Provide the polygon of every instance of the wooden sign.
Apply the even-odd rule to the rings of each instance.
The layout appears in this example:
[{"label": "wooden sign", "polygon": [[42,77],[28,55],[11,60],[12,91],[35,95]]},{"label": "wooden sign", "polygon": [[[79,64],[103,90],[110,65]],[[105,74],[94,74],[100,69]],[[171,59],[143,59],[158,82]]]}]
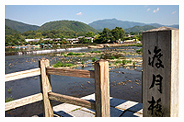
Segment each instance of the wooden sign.
[{"label": "wooden sign", "polygon": [[179,75],[178,77],[179,71],[179,30],[174,28],[162,27],[155,29],[144,32],[143,33],[143,116],[146,117],[170,117],[168,116],[174,117],[178,116],[178,107],[179,101],[178,97],[179,91]]}]

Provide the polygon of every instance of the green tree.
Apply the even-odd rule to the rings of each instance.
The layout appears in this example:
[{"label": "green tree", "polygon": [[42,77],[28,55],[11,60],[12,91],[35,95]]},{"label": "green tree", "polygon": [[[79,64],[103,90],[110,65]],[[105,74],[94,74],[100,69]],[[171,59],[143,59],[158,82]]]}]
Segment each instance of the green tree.
[{"label": "green tree", "polygon": [[96,35],[92,32],[90,31],[86,33],[85,36],[88,37],[94,37]]},{"label": "green tree", "polygon": [[104,28],[102,33],[100,33],[101,36],[100,37],[101,43],[106,43],[111,39],[112,35],[111,31],[107,28]]},{"label": "green tree", "polygon": [[141,40],[142,42],[142,34],[139,34],[138,38],[140,42]]},{"label": "green tree", "polygon": [[42,38],[42,33],[40,32],[36,32],[35,37],[38,38]]},{"label": "green tree", "polygon": [[111,40],[114,41],[121,39],[122,40],[124,36],[125,32],[121,27],[117,27],[111,31],[112,35],[114,39]]}]

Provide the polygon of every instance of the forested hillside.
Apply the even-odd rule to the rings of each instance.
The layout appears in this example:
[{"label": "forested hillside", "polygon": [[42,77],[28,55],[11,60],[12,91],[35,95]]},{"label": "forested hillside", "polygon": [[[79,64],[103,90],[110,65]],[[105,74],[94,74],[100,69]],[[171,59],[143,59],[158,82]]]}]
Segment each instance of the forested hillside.
[{"label": "forested hillside", "polygon": [[21,32],[19,32],[15,30],[14,30],[6,25],[5,26],[5,35],[9,35],[18,34]]},{"label": "forested hillside", "polygon": [[125,29],[125,32],[128,33],[132,32],[136,33],[141,32],[148,30],[155,29],[156,27],[148,25],[144,25],[146,26],[135,26],[131,28]]},{"label": "forested hillside", "polygon": [[120,27],[124,29],[133,27],[137,25],[141,26],[145,25],[144,23],[134,22],[127,21],[123,21],[115,19],[106,19],[102,20],[98,20],[91,23],[89,25],[95,29],[101,31],[105,28],[112,29],[116,27]]},{"label": "forested hillside", "polygon": [[85,33],[90,31],[96,33],[97,33],[97,30],[96,30],[88,25],[84,23],[76,21],[73,21],[63,20],[61,21],[55,21],[46,23],[39,28],[38,30],[42,31],[49,30],[56,30],[65,31],[69,31],[67,32],[73,31],[78,33],[79,32],[85,32]]},{"label": "forested hillside", "polygon": [[6,25],[14,30],[21,32],[21,33],[24,32],[31,30],[36,30],[40,27],[39,26],[26,24],[21,22],[16,21],[8,19],[5,19],[5,25]]},{"label": "forested hillside", "polygon": [[[128,21],[124,21],[115,19],[105,19],[103,20],[98,20],[88,24],[90,26],[99,31],[101,31],[105,28],[112,29],[116,27],[120,27],[124,29],[125,30],[129,28],[131,28],[137,26],[142,26],[149,25],[150,27],[152,26],[157,28],[160,27],[165,26],[175,28],[179,28],[179,25],[163,25],[156,23],[151,23],[149,24],[137,22]],[[142,27],[145,28],[149,27],[148,26],[146,27]],[[146,29],[142,29],[144,30]]]}]

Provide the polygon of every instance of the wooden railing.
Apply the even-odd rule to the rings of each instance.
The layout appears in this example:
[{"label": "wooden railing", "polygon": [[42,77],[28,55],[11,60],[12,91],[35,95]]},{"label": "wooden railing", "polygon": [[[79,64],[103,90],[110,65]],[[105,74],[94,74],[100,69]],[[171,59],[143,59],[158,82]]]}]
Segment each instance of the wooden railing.
[{"label": "wooden railing", "polygon": [[[5,80],[6,82],[12,80],[29,77],[40,75],[41,83],[41,93],[40,93],[23,98],[6,103],[5,104],[5,111],[7,111],[28,104],[43,100],[43,115],[46,117],[53,117],[53,109],[51,104],[51,100],[60,101],[58,102],[63,102],[80,106],[95,110],[95,116],[98,117],[110,117],[110,98],[109,77],[109,66],[107,61],[103,60],[99,60],[94,63],[94,71],[90,70],[89,70],[67,69],[50,67],[50,64],[48,59],[43,59],[39,60],[40,68],[33,69],[14,73],[9,74],[5,75]],[[82,99],[65,95],[63,95],[56,93],[52,92],[51,82],[50,79],[50,75],[58,75],[75,77],[90,78],[96,79],[95,80],[95,102],[89,101]]]}]

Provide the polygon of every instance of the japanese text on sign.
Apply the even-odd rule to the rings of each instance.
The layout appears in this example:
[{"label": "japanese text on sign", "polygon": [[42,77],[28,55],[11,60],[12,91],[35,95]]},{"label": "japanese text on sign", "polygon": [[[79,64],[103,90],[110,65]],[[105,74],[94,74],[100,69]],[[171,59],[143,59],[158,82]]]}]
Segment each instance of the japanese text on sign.
[{"label": "japanese text on sign", "polygon": [[[158,69],[160,68],[164,68],[164,64],[163,66],[161,58],[164,55],[161,53],[161,49],[159,49],[156,45],[153,52],[153,53],[149,50],[148,49],[148,54],[151,55],[152,53],[153,57],[149,57],[148,60],[148,65],[150,65],[151,67],[155,67],[154,66]],[[152,98],[152,100],[147,102],[150,104],[148,108],[149,111],[151,111],[151,115],[162,116],[163,116],[162,107],[161,103],[160,105],[161,101],[161,98],[159,98],[156,102],[153,95]],[[162,82],[163,78],[161,74],[156,75],[154,74],[152,76],[153,78],[152,82],[149,88],[150,89],[151,89],[156,86],[158,86],[158,89],[159,93],[163,94],[162,93]]]}]

